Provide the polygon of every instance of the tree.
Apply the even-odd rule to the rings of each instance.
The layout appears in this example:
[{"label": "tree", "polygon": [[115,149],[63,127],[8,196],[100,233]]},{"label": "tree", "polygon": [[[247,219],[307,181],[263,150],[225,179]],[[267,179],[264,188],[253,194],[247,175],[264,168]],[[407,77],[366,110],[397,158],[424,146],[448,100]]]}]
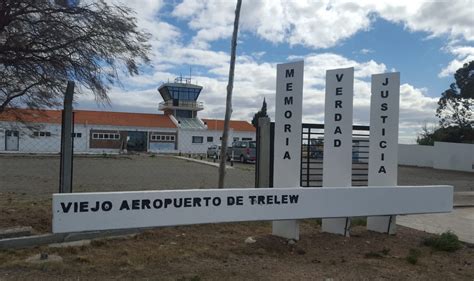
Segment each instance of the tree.
[{"label": "tree", "polygon": [[428,145],[433,146],[434,144],[434,135],[435,129],[429,129],[426,123],[425,123],[422,128],[422,130],[419,135],[418,135],[416,140],[417,144],[422,145]]},{"label": "tree", "polygon": [[[110,5],[102,0],[94,1],[87,1],[83,4],[78,1],[58,0],[1,0],[0,5],[0,114],[8,107],[19,107],[40,108],[60,105],[68,80],[74,80],[80,87],[78,92],[91,91],[95,96],[97,101],[108,102],[107,92],[112,85],[120,82],[119,72],[129,76],[137,74],[139,62],[149,62],[148,53],[150,47],[147,43],[149,35],[138,30],[132,10],[124,6]],[[72,1],[76,5],[69,5]]]},{"label": "tree", "polygon": [[442,128],[453,126],[461,128],[472,128],[474,124],[472,108],[474,105],[474,60],[469,63],[465,63],[463,67],[457,70],[454,76],[456,82],[451,84],[449,89],[443,92],[441,97],[438,102],[438,108],[435,115],[440,119],[439,123]]},{"label": "tree", "polygon": [[441,127],[430,129],[423,127],[421,132],[416,141],[420,145],[434,145],[434,142],[441,142],[464,143],[469,143],[474,144],[474,131],[472,128],[466,127],[463,128],[455,126],[448,127]]},{"label": "tree", "polygon": [[227,147],[230,118],[232,113],[232,96],[234,75],[236,55],[238,29],[242,0],[237,0],[237,4],[236,6],[233,33],[231,44],[231,58],[230,62],[228,83],[227,87],[226,106],[223,134],[222,138],[221,147],[221,156],[219,168],[219,172],[218,187],[223,189],[224,185]]},{"label": "tree", "polygon": [[263,103],[261,108],[254,116],[251,123],[256,128],[258,125],[258,119],[261,117],[268,117],[267,112],[267,106],[265,98],[264,97]]}]

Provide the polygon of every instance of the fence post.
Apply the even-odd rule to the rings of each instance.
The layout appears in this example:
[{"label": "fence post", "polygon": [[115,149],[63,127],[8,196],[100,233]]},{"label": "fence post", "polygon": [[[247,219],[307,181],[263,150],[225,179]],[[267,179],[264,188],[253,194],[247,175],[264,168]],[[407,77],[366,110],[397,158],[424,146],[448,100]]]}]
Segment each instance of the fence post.
[{"label": "fence post", "polygon": [[73,166],[72,162],[73,156],[73,120],[72,105],[74,89],[74,85],[75,85],[73,81],[68,81],[67,87],[64,99],[64,108],[62,114],[61,146],[61,150],[60,169],[60,182],[59,193],[72,193],[72,172]]},{"label": "fence post", "polygon": [[266,188],[270,187],[270,144],[271,140],[270,131],[270,118],[266,117],[262,117],[258,119],[257,132],[257,142],[256,173],[255,188]]}]

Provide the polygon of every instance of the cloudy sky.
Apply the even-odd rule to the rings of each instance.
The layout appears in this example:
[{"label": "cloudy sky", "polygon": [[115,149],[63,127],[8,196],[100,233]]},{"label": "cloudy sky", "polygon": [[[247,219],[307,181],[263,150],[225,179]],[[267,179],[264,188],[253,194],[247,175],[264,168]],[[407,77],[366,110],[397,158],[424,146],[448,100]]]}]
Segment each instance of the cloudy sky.
[{"label": "cloudy sky", "polygon": [[[394,71],[401,71],[400,143],[413,143],[422,125],[436,122],[435,111],[440,94],[453,82],[453,74],[463,63],[474,59],[474,0],[460,1],[355,1],[313,1],[243,0],[240,25],[233,102],[234,111],[231,118],[250,121],[253,115],[261,106],[263,98],[267,99],[269,115],[273,118],[276,77],[276,64],[304,59],[305,63],[303,122],[320,123],[324,120],[324,102],[325,70],[353,66],[355,71],[354,124],[368,124],[370,95],[370,78],[372,74]],[[199,99],[205,103],[205,110],[200,112],[200,117],[224,118],[226,89],[230,55],[230,46],[236,1],[226,1],[187,0],[181,1],[136,0],[123,3],[135,9],[139,26],[151,34],[152,60],[151,66],[144,67],[141,75],[122,79],[123,86],[110,90],[111,106],[97,106],[92,96],[84,96],[79,99],[77,108],[156,113],[161,98],[156,90],[159,85],[180,75],[188,76],[191,68],[193,81],[204,87]],[[120,3],[120,0],[107,0],[112,3]]]}]

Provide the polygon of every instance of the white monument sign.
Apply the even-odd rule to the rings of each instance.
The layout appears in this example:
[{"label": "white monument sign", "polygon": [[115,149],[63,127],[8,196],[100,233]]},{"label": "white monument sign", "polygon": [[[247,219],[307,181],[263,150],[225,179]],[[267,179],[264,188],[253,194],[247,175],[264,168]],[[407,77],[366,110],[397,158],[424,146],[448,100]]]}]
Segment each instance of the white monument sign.
[{"label": "white monument sign", "polygon": [[[352,142],[353,98],[354,68],[346,68],[344,69],[327,70],[326,75],[325,112],[324,132],[323,187],[351,187],[352,163]],[[338,234],[347,235],[350,222],[349,218],[340,218],[336,219],[323,219],[322,224],[323,231]]]},{"label": "white monument sign", "polygon": [[[368,186],[396,186],[398,173],[398,138],[399,116],[400,84],[400,73],[397,72],[372,75],[371,88],[370,131],[368,181]],[[396,230],[396,223],[395,216],[384,216],[382,217],[369,217],[367,220],[367,229],[374,231],[394,234]]]},{"label": "white monument sign", "polygon": [[390,226],[396,222],[389,219],[398,214],[410,214],[451,212],[453,203],[453,186],[414,186],[402,187],[396,186],[399,94],[399,73],[373,75],[369,171],[369,187],[351,187],[352,145],[352,132],[353,68],[327,71],[323,180],[323,188],[300,188],[303,67],[303,61],[277,65],[277,92],[276,97],[274,157],[274,188],[215,189],[87,193],[53,194],[53,233],[99,230],[245,221],[273,220],[273,234],[292,239],[299,239],[297,219],[314,218],[323,218],[323,230],[334,233],[347,234],[349,221],[346,217],[357,216],[368,216],[368,229],[391,233],[395,230]]},{"label": "white monument sign", "polygon": [[[302,116],[302,106],[304,61],[295,62],[277,65],[277,76],[275,106],[275,127],[274,150],[274,188],[300,187],[301,144]],[[291,239],[299,239],[299,231],[298,222],[294,220],[292,221],[277,221],[273,222],[273,234],[279,236]]]},{"label": "white monument sign", "polygon": [[441,212],[450,212],[452,208],[452,186],[404,187],[376,187],[332,188],[328,189],[318,188],[295,188],[266,188],[187,190],[159,191],[115,192],[53,194],[53,232],[58,233],[100,230],[167,226],[212,223],[246,221],[299,219],[325,217],[337,217]]}]

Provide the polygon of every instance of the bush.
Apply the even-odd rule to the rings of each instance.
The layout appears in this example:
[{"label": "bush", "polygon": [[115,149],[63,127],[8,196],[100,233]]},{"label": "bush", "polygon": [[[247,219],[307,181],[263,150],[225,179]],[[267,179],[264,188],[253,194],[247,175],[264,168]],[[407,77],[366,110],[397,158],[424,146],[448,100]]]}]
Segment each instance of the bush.
[{"label": "bush", "polygon": [[449,231],[443,233],[439,236],[427,238],[423,240],[423,245],[428,246],[436,250],[442,251],[453,252],[462,248],[462,245],[457,236],[453,233]]},{"label": "bush", "polygon": [[365,253],[364,257],[368,259],[373,258],[383,258],[383,255],[382,254],[378,252],[371,251],[367,253]]},{"label": "bush", "polygon": [[474,143],[474,128],[470,127],[458,127],[453,126],[449,127],[442,127],[434,129],[430,129],[423,127],[421,132],[416,141],[420,145],[434,145],[434,141],[441,142],[466,143]]},{"label": "bush", "polygon": [[365,217],[354,217],[352,218],[351,219],[351,226],[366,226],[367,224],[367,218]]},{"label": "bush", "polygon": [[418,263],[418,258],[419,258],[421,254],[420,250],[411,248],[406,258],[407,262],[414,265]]},{"label": "bush", "polygon": [[390,249],[386,248],[381,249],[383,250],[377,252],[371,251],[365,254],[364,257],[369,259],[372,258],[382,258],[390,253]]}]

